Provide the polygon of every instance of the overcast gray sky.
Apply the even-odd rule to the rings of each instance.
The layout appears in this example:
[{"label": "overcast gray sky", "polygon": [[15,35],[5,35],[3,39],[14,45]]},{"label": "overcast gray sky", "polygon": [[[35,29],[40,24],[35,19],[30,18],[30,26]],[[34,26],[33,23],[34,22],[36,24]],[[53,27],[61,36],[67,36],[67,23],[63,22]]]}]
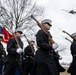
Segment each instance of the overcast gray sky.
[{"label": "overcast gray sky", "polygon": [[58,28],[62,28],[60,29],[65,30],[71,34],[75,32],[76,32],[76,24],[75,26],[76,22],[76,14],[73,15],[69,13],[62,10],[63,9],[70,11],[71,10],[75,10],[76,12],[76,0],[39,0],[35,1],[38,2],[36,3],[44,7],[45,9],[45,14],[43,15],[45,15],[44,19],[47,18],[52,20],[52,27],[50,31],[53,36],[53,38],[57,43],[62,44],[66,46],[67,46],[67,48],[64,52],[60,52],[60,54],[63,58],[63,60],[61,61],[71,62],[72,58],[71,59],[70,48],[70,42],[69,42],[63,38],[64,37],[62,36],[67,37],[71,40],[72,40],[70,37],[60,31]]}]

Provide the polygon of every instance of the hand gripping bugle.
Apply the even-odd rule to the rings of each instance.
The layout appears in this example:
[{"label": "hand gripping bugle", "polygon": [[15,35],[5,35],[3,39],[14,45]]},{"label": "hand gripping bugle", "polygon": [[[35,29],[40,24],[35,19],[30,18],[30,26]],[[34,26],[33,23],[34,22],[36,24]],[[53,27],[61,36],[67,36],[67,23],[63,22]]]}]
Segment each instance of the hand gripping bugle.
[{"label": "hand gripping bugle", "polygon": [[59,27],[58,29],[60,30],[64,33],[65,33],[71,37],[73,39],[75,39],[71,36],[73,35],[71,35],[67,32],[63,30],[62,31]]},{"label": "hand gripping bugle", "polygon": [[38,25],[48,37],[50,39],[48,39],[51,45],[55,43],[54,41],[50,36],[47,30],[46,31],[41,23],[39,23],[39,21],[35,18],[34,17],[32,14],[31,17],[32,18],[36,21]]},{"label": "hand gripping bugle", "polygon": [[33,47],[30,42],[26,36],[27,35],[23,35],[26,39],[31,48],[31,49],[34,54],[35,51]]}]

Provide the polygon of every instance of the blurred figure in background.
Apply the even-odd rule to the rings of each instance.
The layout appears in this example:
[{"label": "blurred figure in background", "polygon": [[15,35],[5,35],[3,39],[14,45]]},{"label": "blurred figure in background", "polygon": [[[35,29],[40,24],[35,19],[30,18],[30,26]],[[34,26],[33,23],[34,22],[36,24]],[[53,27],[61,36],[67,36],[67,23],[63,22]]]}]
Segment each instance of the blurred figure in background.
[{"label": "blurred figure in background", "polygon": [[3,34],[0,34],[0,74],[2,74],[2,71],[4,63],[4,58],[6,57],[6,53],[4,49],[4,47],[1,42],[3,37]]},{"label": "blurred figure in background", "polygon": [[60,65],[59,60],[61,60],[63,58],[59,55],[58,50],[56,53],[54,50],[53,54],[56,64],[58,72],[58,75],[60,75],[60,72],[65,72],[65,69]]},{"label": "blurred figure in background", "polygon": [[34,40],[30,40],[30,45],[27,46],[24,50],[24,61],[23,65],[24,67],[25,75],[30,75],[28,74],[33,75],[34,71],[33,69],[34,67],[34,58],[35,48],[34,50],[35,41]]},{"label": "blurred figure in background", "polygon": [[[22,30],[18,28],[18,30],[17,28],[14,34],[13,32],[14,37],[9,40],[7,44],[7,50],[8,54],[6,60],[5,61],[4,74],[5,75],[20,75],[24,74],[22,68],[22,61],[23,47],[23,43],[20,38],[22,35]],[[17,42],[18,40],[18,44]],[[16,40],[17,40],[17,41],[16,42]]]},{"label": "blurred figure in background", "polygon": [[73,42],[71,44],[70,51],[71,49],[72,58],[72,62],[67,72],[70,73],[72,74],[70,75],[76,75],[76,33],[74,33],[72,34]]}]

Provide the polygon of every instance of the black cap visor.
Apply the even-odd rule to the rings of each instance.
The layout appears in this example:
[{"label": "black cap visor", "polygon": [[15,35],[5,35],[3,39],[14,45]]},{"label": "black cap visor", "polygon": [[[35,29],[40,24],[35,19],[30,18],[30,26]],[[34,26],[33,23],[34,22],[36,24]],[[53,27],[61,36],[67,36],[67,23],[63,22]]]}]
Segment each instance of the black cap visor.
[{"label": "black cap visor", "polygon": [[17,31],[18,33],[23,34],[21,31]]},{"label": "black cap visor", "polygon": [[53,26],[47,22],[43,23],[44,24],[48,24],[49,26]]}]

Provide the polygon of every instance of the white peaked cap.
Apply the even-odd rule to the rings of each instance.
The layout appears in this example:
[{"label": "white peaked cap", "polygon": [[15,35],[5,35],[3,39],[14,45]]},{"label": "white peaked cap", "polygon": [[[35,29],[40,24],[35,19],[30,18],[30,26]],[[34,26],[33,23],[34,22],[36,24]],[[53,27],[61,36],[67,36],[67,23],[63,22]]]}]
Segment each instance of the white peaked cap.
[{"label": "white peaked cap", "polygon": [[47,23],[51,25],[49,26],[53,26],[50,24],[53,22],[49,19],[45,19],[41,21],[41,24]]},{"label": "white peaked cap", "polygon": [[15,32],[19,32],[23,33],[21,28],[17,28],[15,31]]},{"label": "white peaked cap", "polygon": [[4,35],[2,34],[0,34],[0,37],[4,37]]},{"label": "white peaked cap", "polygon": [[72,34],[72,37],[76,36],[76,32]]},{"label": "white peaked cap", "polygon": [[36,39],[32,38],[28,41],[31,41],[35,42],[35,40]]}]

